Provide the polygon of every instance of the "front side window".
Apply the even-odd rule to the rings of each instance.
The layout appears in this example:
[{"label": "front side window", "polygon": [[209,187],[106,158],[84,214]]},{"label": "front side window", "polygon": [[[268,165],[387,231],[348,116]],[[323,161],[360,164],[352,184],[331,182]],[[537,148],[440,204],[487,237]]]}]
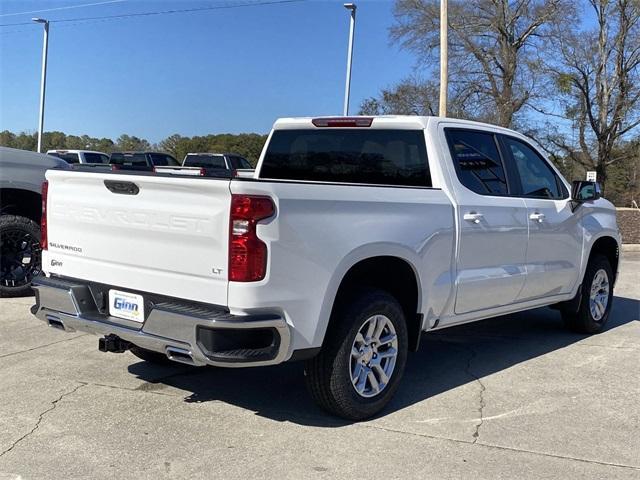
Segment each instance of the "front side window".
[{"label": "front side window", "polygon": [[469,130],[445,129],[445,133],[448,141],[451,154],[459,180],[465,187],[476,193],[484,195],[504,195],[509,194],[504,169],[493,133]]},{"label": "front side window", "polygon": [[431,180],[427,158],[424,134],[422,130],[397,130],[339,128],[341,129],[319,129],[277,130],[273,134],[267,148],[260,173],[260,178],[348,183],[431,187]]},{"label": "front side window", "polygon": [[559,199],[563,198],[564,193],[561,189],[559,179],[544,159],[528,145],[517,139],[506,136],[502,138],[508,152],[512,157],[519,177],[522,191],[522,196],[533,198],[542,198]]}]

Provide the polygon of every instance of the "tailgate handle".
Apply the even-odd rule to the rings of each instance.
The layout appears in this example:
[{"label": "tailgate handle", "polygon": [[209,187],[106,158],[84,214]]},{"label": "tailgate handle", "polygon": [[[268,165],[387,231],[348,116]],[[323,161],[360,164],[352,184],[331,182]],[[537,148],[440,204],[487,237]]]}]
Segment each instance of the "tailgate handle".
[{"label": "tailgate handle", "polygon": [[107,189],[111,191],[112,193],[128,195],[135,195],[139,193],[139,187],[135,183],[126,181],[122,181],[104,180],[104,183]]}]

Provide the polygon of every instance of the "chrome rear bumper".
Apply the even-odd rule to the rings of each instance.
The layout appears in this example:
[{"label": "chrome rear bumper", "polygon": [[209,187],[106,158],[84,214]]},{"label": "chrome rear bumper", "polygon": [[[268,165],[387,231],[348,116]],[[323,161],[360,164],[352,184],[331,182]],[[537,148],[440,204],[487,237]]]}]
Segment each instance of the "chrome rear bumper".
[{"label": "chrome rear bumper", "polygon": [[[210,365],[226,367],[241,367],[270,365],[284,362],[289,355],[290,331],[286,321],[278,315],[268,314],[239,316],[230,314],[220,307],[171,299],[151,303],[149,312],[143,324],[110,316],[99,305],[98,288],[83,281],[42,276],[34,279],[32,286],[36,293],[36,303],[30,310],[36,317],[53,327],[68,331],[83,331],[98,335],[114,335],[141,348],[163,353],[173,360],[198,366]],[[237,348],[223,348],[234,344]],[[126,288],[112,287],[127,291]],[[103,290],[109,286],[101,286]]]}]

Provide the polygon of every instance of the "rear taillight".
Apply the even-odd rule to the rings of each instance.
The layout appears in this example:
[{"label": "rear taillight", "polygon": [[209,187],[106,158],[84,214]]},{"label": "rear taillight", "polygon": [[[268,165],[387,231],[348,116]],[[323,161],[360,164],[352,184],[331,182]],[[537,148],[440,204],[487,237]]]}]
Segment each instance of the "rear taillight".
[{"label": "rear taillight", "polygon": [[266,274],[267,258],[267,245],[257,237],[256,226],[258,221],[272,216],[276,210],[272,198],[265,196],[235,195],[234,193],[231,202],[229,242],[229,281],[248,282],[263,280]]},{"label": "rear taillight", "polygon": [[48,181],[45,180],[42,185],[41,195],[42,201],[42,205],[41,212],[42,210],[41,221],[41,246],[42,250],[48,250],[47,225],[47,207],[48,185]]}]

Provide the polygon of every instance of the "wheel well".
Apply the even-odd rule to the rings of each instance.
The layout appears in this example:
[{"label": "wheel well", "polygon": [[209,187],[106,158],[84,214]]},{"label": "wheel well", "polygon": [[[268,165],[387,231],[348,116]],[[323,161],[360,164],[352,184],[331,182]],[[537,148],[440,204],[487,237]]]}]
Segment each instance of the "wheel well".
[{"label": "wheel well", "polygon": [[619,250],[618,245],[615,239],[606,235],[596,240],[591,249],[589,260],[595,255],[598,254],[604,255],[608,259],[615,277],[617,273],[619,258]]},{"label": "wheel well", "polygon": [[383,290],[394,296],[401,306],[406,319],[409,336],[409,350],[417,350],[421,328],[421,317],[418,313],[418,284],[415,272],[409,263],[397,257],[385,256],[379,256],[363,260],[352,266],[343,278],[338,290],[333,308],[348,300],[351,294],[356,290],[363,287],[371,287]]},{"label": "wheel well", "polygon": [[31,219],[39,225],[41,220],[42,207],[41,202],[41,195],[37,193],[27,190],[7,188],[0,190],[0,213],[4,215],[16,215],[25,217]]}]

